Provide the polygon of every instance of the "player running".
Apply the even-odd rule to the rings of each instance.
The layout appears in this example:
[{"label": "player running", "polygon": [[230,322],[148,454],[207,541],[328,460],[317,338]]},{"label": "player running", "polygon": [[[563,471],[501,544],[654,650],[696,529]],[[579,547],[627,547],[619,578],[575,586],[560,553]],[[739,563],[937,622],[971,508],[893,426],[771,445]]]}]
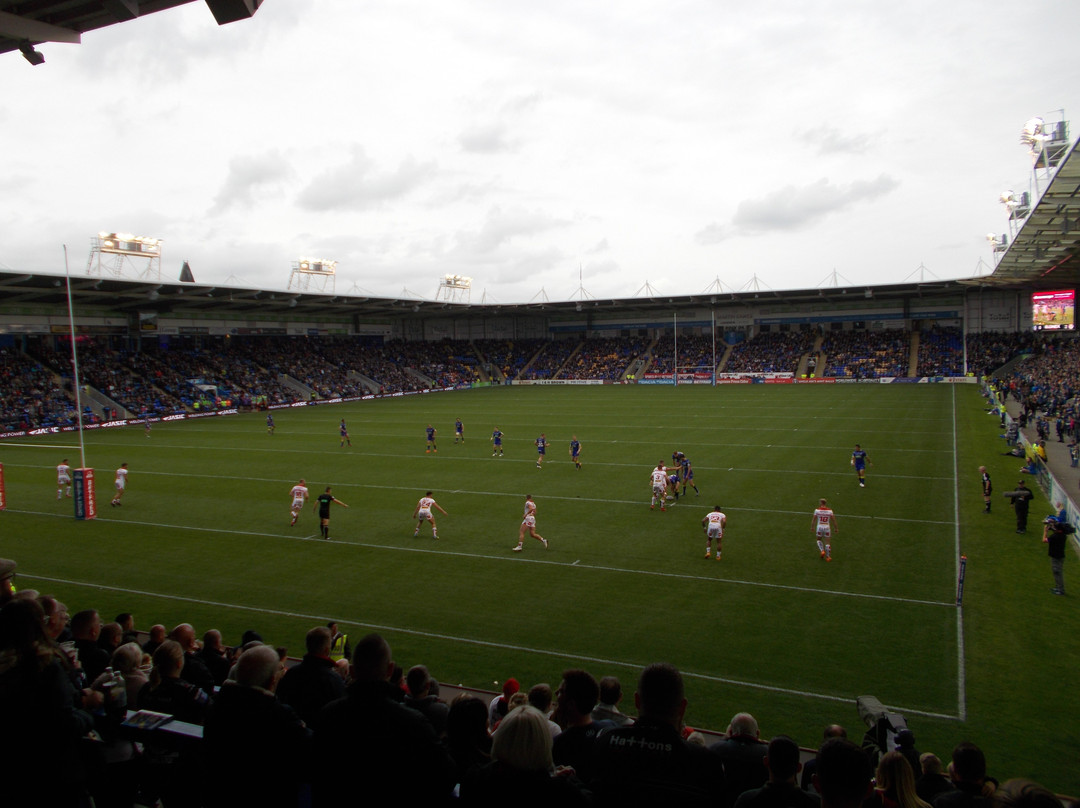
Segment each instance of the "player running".
[{"label": "player running", "polygon": [[496,427],[492,434],[491,441],[493,444],[493,452],[492,457],[496,456],[496,452],[501,457],[503,454],[503,446],[502,442],[503,438],[503,432]]},{"label": "player running", "polygon": [[716,560],[721,561],[721,543],[726,523],[726,515],[722,513],[719,505],[715,505],[713,511],[706,515],[702,520],[702,524],[707,536],[707,543],[706,547],[705,558],[709,560],[713,539],[715,539],[716,545]]},{"label": "player running", "polygon": [[856,443],[851,459],[851,464],[856,470],[860,487],[865,487],[865,471],[867,464],[873,465],[869,460],[867,453],[861,449],[860,445]]},{"label": "player running", "polygon": [[275,430],[275,425],[272,414],[268,413],[266,417],[266,425],[268,434],[273,435]]},{"label": "player running", "polygon": [[295,525],[299,515],[305,506],[309,496],[309,492],[304,479],[300,479],[298,484],[293,486],[291,490],[292,503],[291,506],[291,519],[290,526]]},{"label": "player running", "polygon": [[329,540],[329,529],[330,507],[333,504],[338,504],[347,508],[350,506],[335,498],[331,493],[331,486],[327,486],[325,492],[317,497],[315,508],[318,511],[320,519],[320,529],[323,539]]},{"label": "player running", "polygon": [[463,424],[460,418],[455,420],[455,424],[454,428],[455,432],[455,444],[460,443],[464,444],[463,428]]},{"label": "player running", "polygon": [[834,512],[829,507],[825,498],[820,498],[818,507],[814,512],[812,519],[812,526],[816,530],[817,544],[821,559],[831,562],[831,536],[836,530],[836,520]]},{"label": "player running", "polygon": [[546,445],[547,443],[545,434],[541,433],[539,437],[535,441],[538,453],[538,458],[535,466],[540,469],[546,453]]},{"label": "player running", "polygon": [[523,544],[526,530],[531,537],[541,542],[546,549],[549,546],[548,541],[537,533],[536,528],[536,504],[532,499],[531,494],[527,494],[524,509],[524,516],[519,529],[519,537],[518,544],[513,548],[514,552],[521,552],[523,549]]},{"label": "player running", "polygon": [[121,506],[121,499],[126,488],[126,481],[128,473],[127,463],[125,462],[116,470],[115,475],[114,485],[116,493],[111,502],[112,507]]},{"label": "player running", "polygon": [[651,473],[652,498],[651,499],[650,510],[654,510],[657,503],[659,501],[661,511],[666,511],[666,507],[665,500],[668,482],[666,471],[663,463],[661,461]]},{"label": "player running", "polygon": [[69,462],[66,457],[57,467],[57,490],[56,497],[58,500],[62,498],[63,492],[66,486],[66,496],[71,498],[72,494],[70,467]]},{"label": "player running", "polygon": [[430,522],[434,539],[438,540],[437,528],[435,520],[432,514],[432,508],[437,509],[445,515],[449,515],[432,497],[432,492],[428,491],[418,502],[412,518],[418,519],[417,525],[414,531],[414,537],[418,536],[420,528],[425,521]]},{"label": "player running", "polygon": [[576,468],[580,470],[582,466],[581,467],[580,457],[581,445],[575,435],[573,435],[569,447],[569,451],[570,457]]},{"label": "player running", "polygon": [[339,425],[340,439],[339,447],[344,447],[346,444],[351,447],[351,441],[348,432],[345,419],[342,418]]},{"label": "player running", "polygon": [[429,423],[426,428],[426,453],[437,452],[436,438],[437,430]]}]

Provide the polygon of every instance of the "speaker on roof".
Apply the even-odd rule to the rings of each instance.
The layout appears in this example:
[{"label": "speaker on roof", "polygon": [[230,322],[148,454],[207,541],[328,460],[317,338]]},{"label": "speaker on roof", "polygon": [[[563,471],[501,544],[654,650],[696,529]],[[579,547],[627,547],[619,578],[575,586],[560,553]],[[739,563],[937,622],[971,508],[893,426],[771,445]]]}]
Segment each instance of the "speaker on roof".
[{"label": "speaker on roof", "polygon": [[261,5],[262,0],[205,0],[219,25],[225,24],[252,17]]}]

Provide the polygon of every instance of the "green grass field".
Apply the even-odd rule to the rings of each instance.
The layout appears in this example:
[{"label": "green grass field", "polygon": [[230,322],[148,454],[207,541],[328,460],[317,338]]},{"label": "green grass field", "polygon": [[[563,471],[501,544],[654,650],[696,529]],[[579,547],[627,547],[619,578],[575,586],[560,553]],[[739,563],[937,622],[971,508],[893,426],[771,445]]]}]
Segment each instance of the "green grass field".
[{"label": "green grass field", "polygon": [[[74,522],[70,500],[55,500],[55,466],[65,455],[78,465],[74,434],[0,445],[9,509],[0,516],[0,554],[20,561],[19,585],[57,594],[72,607],[135,612],[139,627],[190,621],[198,631],[220,627],[231,644],[249,627],[300,656],[306,629],[334,617],[355,637],[374,629],[387,636],[402,666],[425,662],[439,680],[490,689],[494,680],[557,681],[568,666],[621,677],[630,705],[636,674],[649,661],[670,660],[687,675],[689,724],[722,730],[740,709],[758,716],[764,736],[787,732],[803,745],[816,747],[823,725],[837,721],[862,736],[854,697],[870,693],[906,716],[921,749],[946,757],[955,743],[972,738],[987,750],[992,775],[1033,777],[1062,792],[1080,793],[1075,761],[1080,698],[1070,676],[1080,667],[1076,600],[1050,596],[1050,566],[1036,529],[1047,503],[1037,498],[1028,537],[1015,536],[1011,508],[997,495],[992,516],[983,516],[976,466],[989,465],[999,492],[1012,488],[1016,470],[974,385],[777,386],[563,388],[497,388],[275,412],[276,435],[268,436],[261,413],[157,425],[148,440],[140,427],[86,433],[88,463],[99,471],[99,519]],[[663,512],[648,509],[650,469],[678,448],[692,459],[700,492]],[[289,528],[289,489],[302,476],[315,496],[328,484],[349,509],[334,508],[330,542],[320,541],[313,509]],[[838,513],[833,563],[818,559],[809,514],[824,495]],[[729,515],[722,562],[706,561],[700,520],[717,503]],[[441,540],[413,536],[415,502],[429,488],[449,515],[438,515]],[[552,547],[528,539],[524,553],[513,553],[525,493],[538,503],[538,527]],[[123,508],[108,507],[113,470],[123,461],[131,467]],[[859,489],[848,458],[856,441],[871,455],[867,488]],[[954,607],[958,549],[970,558],[964,610]],[[544,430],[551,443],[543,470],[536,470],[534,440]],[[582,441],[584,469],[576,471],[566,451],[572,433]],[[489,436],[496,425],[505,432],[506,456],[492,459]],[[439,453],[424,454],[425,424],[439,428]],[[339,448],[337,422],[347,417],[353,447]],[[1080,593],[1075,556],[1065,566],[1072,590]],[[465,421],[466,443],[453,443],[454,417]]]}]

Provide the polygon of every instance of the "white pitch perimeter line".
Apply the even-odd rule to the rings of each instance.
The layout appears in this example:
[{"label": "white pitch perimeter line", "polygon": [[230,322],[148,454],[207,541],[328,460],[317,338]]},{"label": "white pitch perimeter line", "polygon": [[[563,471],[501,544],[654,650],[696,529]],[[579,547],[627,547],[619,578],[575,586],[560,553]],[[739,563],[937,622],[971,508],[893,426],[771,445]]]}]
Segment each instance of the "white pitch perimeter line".
[{"label": "white pitch perimeter line", "polygon": [[[53,583],[189,603],[197,605],[231,609],[325,623],[331,621],[366,627],[379,632],[394,632],[429,639],[553,657],[570,660],[578,660],[602,666],[616,666],[640,671],[645,665],[641,663],[578,655],[567,652],[521,646],[392,626],[367,623],[350,618],[322,616],[228,603],[92,583],[20,573],[25,578]],[[682,676],[706,681],[831,702],[850,703],[850,697],[799,690],[686,671],[682,671]],[[956,716],[899,706],[885,705],[894,711],[948,720],[958,720]]]},{"label": "white pitch perimeter line", "polygon": [[[953,467],[954,479],[953,485],[954,499],[954,542],[956,573],[959,581],[960,553],[960,527],[958,483],[959,478],[958,457],[956,445],[956,405],[955,386],[952,386],[952,414],[953,418],[952,427]],[[959,603],[956,607],[957,623],[956,627],[957,635],[958,670],[957,683],[958,714],[961,721],[966,721],[966,683],[965,650],[963,623],[963,608]]]},{"label": "white pitch perimeter line", "polygon": [[[513,563],[529,563],[596,571],[693,581],[727,584],[812,594],[938,607],[952,607],[954,602],[947,602],[862,593],[856,593],[796,586],[657,571],[588,564],[570,563],[540,559],[524,558],[520,555],[511,557],[478,553],[459,552],[435,549],[426,544],[422,547],[370,544],[370,543],[319,539],[318,544],[337,545],[375,550],[435,554],[452,557]],[[156,523],[133,520],[113,520],[99,517],[95,521],[109,523],[204,533],[209,533],[279,539],[289,541],[306,541],[316,539],[262,532],[234,530]],[[70,518],[57,514],[17,510],[8,513],[63,518]]]}]

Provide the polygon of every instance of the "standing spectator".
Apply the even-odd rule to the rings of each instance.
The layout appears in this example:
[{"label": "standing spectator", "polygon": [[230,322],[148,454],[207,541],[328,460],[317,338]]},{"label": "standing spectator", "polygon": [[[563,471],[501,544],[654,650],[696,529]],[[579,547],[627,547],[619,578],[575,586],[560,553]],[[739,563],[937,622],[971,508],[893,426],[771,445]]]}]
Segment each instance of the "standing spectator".
[{"label": "standing spectator", "polygon": [[991,497],[992,489],[991,478],[985,466],[980,466],[979,470],[981,477],[982,492],[985,506],[983,512],[989,514],[991,511]]},{"label": "standing spectator", "polygon": [[488,713],[488,718],[489,730],[493,730],[495,726],[509,711],[509,699],[520,690],[520,686],[516,678],[510,677],[504,682],[501,695],[497,696],[490,701]]},{"label": "standing spectator", "polygon": [[312,726],[319,712],[328,704],[347,695],[345,681],[338,672],[335,663],[330,657],[332,639],[330,627],[315,627],[308,632],[305,639],[306,652],[300,663],[287,671],[278,686],[277,693],[279,700],[293,708],[299,716],[308,726]]},{"label": "standing spectator", "polygon": [[1018,481],[1017,487],[1014,491],[1006,493],[1005,496],[1011,500],[1016,516],[1016,533],[1021,534],[1026,533],[1026,528],[1029,508],[1031,500],[1034,498],[1034,494],[1026,487],[1026,483],[1022,479]]},{"label": "standing spectator", "polygon": [[773,738],[768,744],[765,761],[769,774],[769,779],[762,787],[746,791],[736,798],[735,803],[736,808],[817,808],[820,804],[820,796],[803,791],[797,784],[796,777],[801,768],[798,745],[789,736],[781,735]]},{"label": "standing spectator", "polygon": [[1056,520],[1048,521],[1047,542],[1054,584],[1051,592],[1056,595],[1065,595],[1063,572],[1063,567],[1068,536],[1076,532],[1071,524]]}]

